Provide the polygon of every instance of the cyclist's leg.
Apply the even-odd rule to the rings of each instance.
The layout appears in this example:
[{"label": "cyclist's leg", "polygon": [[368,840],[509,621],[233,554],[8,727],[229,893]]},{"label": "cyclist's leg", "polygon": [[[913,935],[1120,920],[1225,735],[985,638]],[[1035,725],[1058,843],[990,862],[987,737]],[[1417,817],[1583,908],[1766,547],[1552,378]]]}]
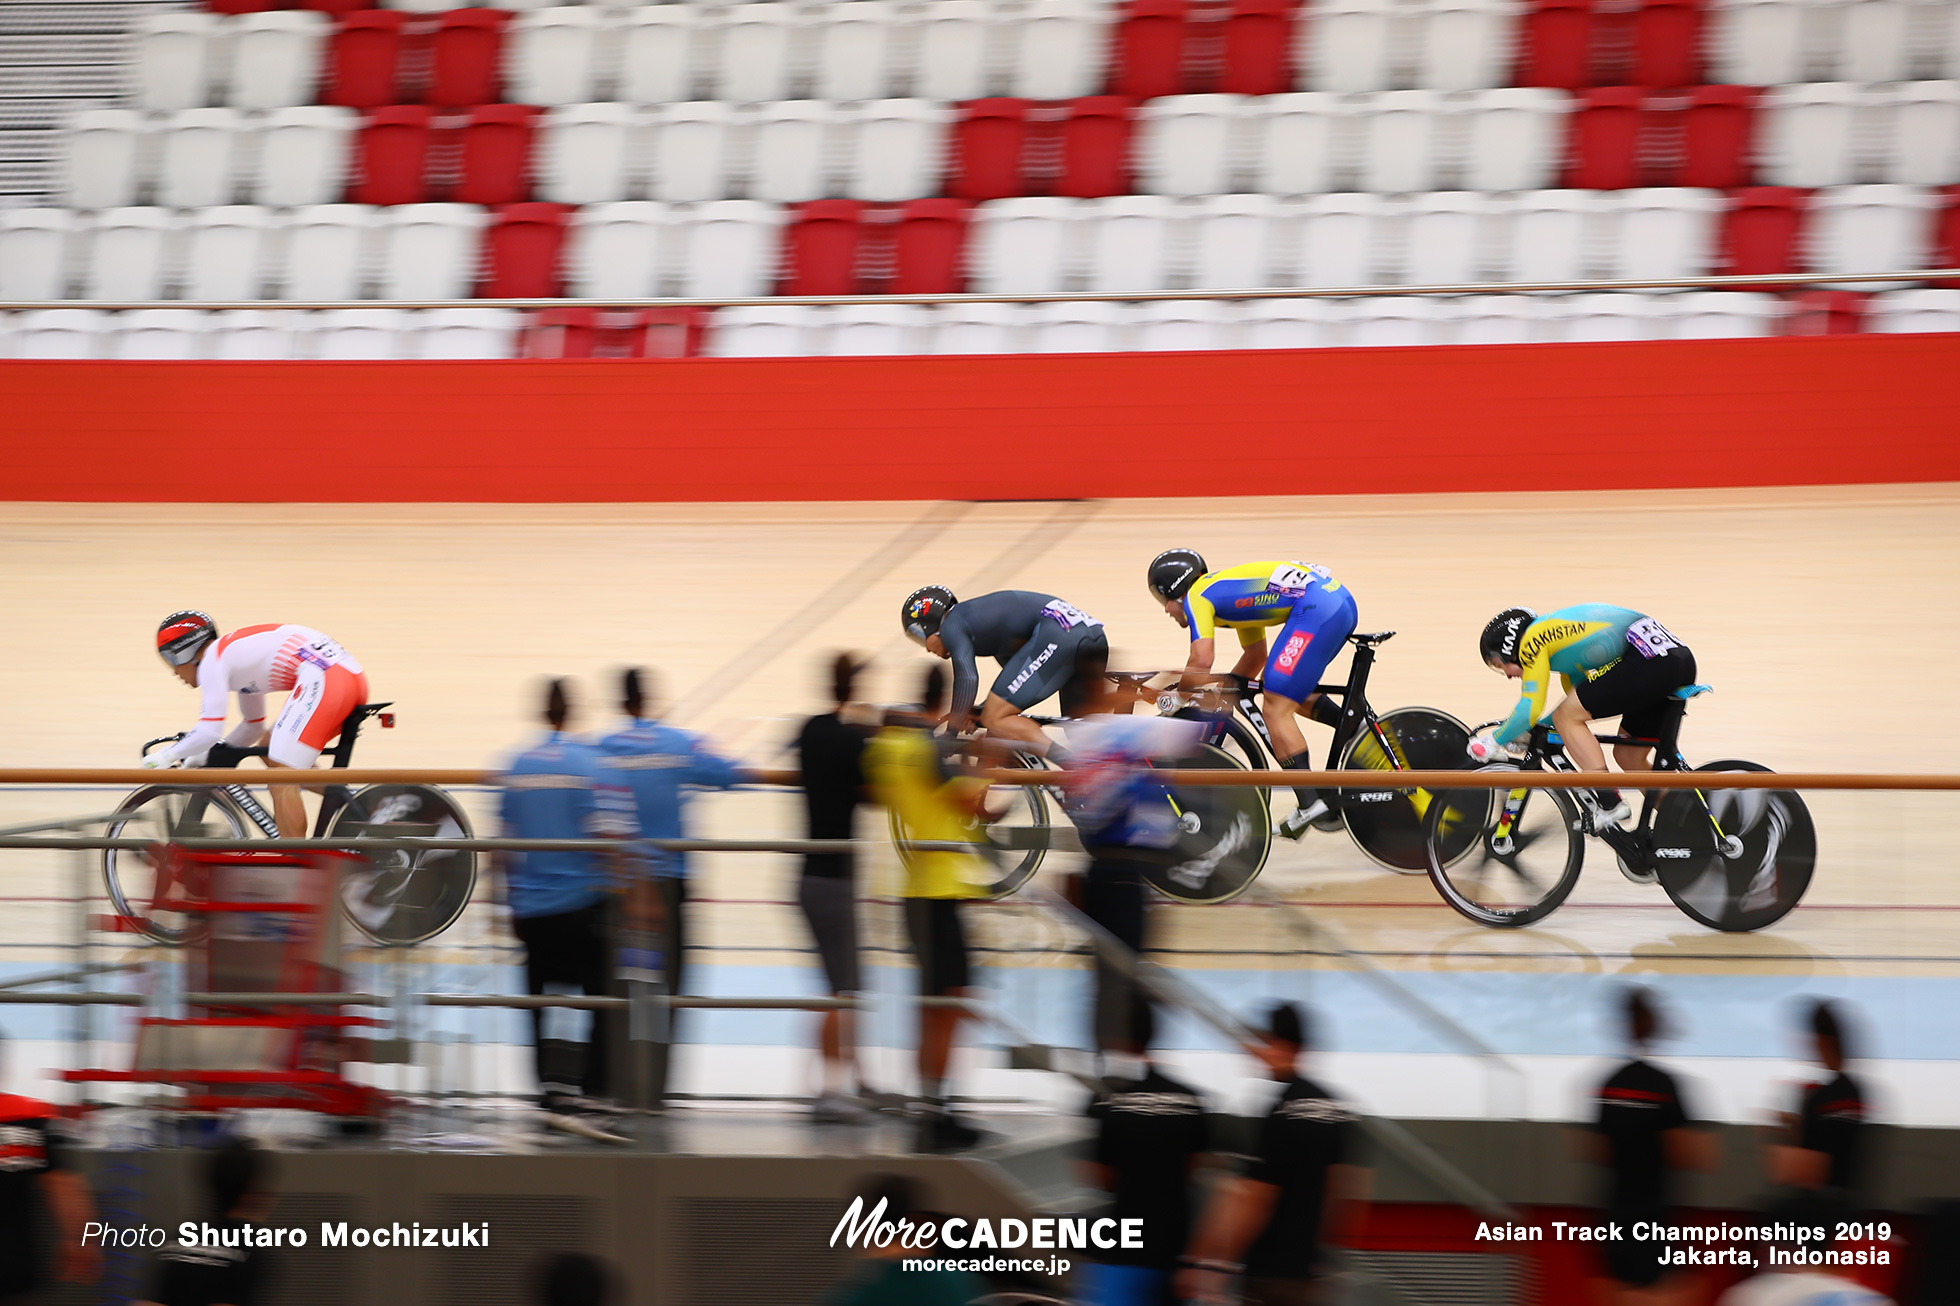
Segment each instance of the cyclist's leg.
[{"label": "cyclist's leg", "polygon": [[[1696,671],[1693,653],[1679,644],[1660,658],[1646,658],[1630,647],[1623,657],[1580,682],[1553,713],[1553,723],[1560,731],[1572,760],[1583,770],[1606,771],[1605,753],[1590,729],[1592,721],[1619,717],[1624,734],[1642,738],[1656,737],[1676,689],[1693,682]],[[1644,747],[1616,746],[1616,759],[1628,770],[1650,770]]]},{"label": "cyclist's leg", "polygon": [[[1657,672],[1665,668],[1665,674],[1656,674],[1655,680],[1680,681],[1669,686],[1664,696],[1644,704],[1626,708],[1621,715],[1621,734],[1641,740],[1662,740],[1668,726],[1685,709],[1685,704],[1673,695],[1675,690],[1694,682],[1697,670],[1692,652],[1684,646],[1677,645],[1663,657],[1652,661]],[[1615,745],[1614,760],[1625,772],[1654,770],[1653,747],[1644,743],[1636,745]]]},{"label": "cyclist's leg", "polygon": [[[268,741],[268,767],[311,769],[322,750],[339,732],[349,714],[367,699],[368,685],[363,671],[343,664],[324,668],[307,662],[298,669],[292,691],[273,726]],[[273,786],[272,801],[275,820],[282,837],[304,837],[306,830],[304,803],[298,786]]]},{"label": "cyclist's leg", "polygon": [[1026,744],[1032,752],[1048,757],[1055,746],[1036,724],[1021,714],[1067,686],[1080,656],[1098,651],[1106,660],[1107,644],[1102,629],[1091,625],[1066,628],[1055,622],[1040,622],[1033,636],[1006,662],[982,705],[981,722],[990,734]]},{"label": "cyclist's leg", "polygon": [[[1263,679],[1262,705],[1278,762],[1284,769],[1312,769],[1305,738],[1295,717],[1313,701],[1317,703],[1316,685],[1357,624],[1358,614],[1352,595],[1345,588],[1331,593],[1317,591],[1296,609],[1271,642],[1271,651]],[[1307,787],[1294,787],[1303,812],[1312,809],[1317,802],[1332,807],[1334,798]]]}]

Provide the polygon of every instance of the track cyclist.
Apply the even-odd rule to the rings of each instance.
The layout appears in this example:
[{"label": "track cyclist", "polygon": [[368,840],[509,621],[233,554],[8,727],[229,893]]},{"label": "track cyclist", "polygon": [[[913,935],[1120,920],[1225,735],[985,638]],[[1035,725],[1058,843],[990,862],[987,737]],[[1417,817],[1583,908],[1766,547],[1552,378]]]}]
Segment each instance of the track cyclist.
[{"label": "track cyclist", "polygon": [[[294,624],[270,624],[244,627],[222,636],[208,614],[186,609],[167,616],[156,633],[157,652],[183,683],[201,690],[201,716],[192,730],[172,746],[154,750],[143,759],[144,767],[167,767],[181,760],[196,765],[219,742],[238,747],[268,746],[267,766],[309,770],[355,708],[367,701],[368,683],[360,663],[333,639],[314,629]],[[275,820],[281,837],[302,837],[306,833],[303,801],[298,787],[281,785],[271,787]],[[291,691],[272,727],[265,724],[264,695]],[[231,692],[237,693],[243,721],[228,734],[222,733]]]},{"label": "track cyclist", "polygon": [[[956,734],[969,729],[979,687],[978,656],[993,657],[1002,668],[981,705],[979,723],[990,736],[1012,741],[1017,746],[1060,763],[1065,754],[1024,712],[1067,686],[1078,659],[1092,653],[1107,658],[1107,642],[1101,622],[1053,595],[1024,591],[999,591],[962,602],[943,586],[929,585],[912,592],[903,603],[900,620],[905,633],[929,652],[953,664],[953,691],[949,721]],[[1071,703],[1062,703],[1062,715],[1070,715]]]},{"label": "track cyclist", "polygon": [[[1148,588],[1169,616],[1188,631],[1191,641],[1187,663],[1176,685],[1159,698],[1159,711],[1173,713],[1188,705],[1188,695],[1210,681],[1216,655],[1215,632],[1219,626],[1236,630],[1242,651],[1232,674],[1262,680],[1262,707],[1277,759],[1282,769],[1311,770],[1305,737],[1295,717],[1301,714],[1330,727],[1340,722],[1340,708],[1316,692],[1319,679],[1356,627],[1358,615],[1354,596],[1321,566],[1289,561],[1258,561],[1211,572],[1195,550],[1171,549],[1159,554],[1148,566]],[[1312,823],[1327,829],[1340,828],[1336,797],[1301,785],[1293,790],[1300,806],[1280,823],[1275,833],[1298,840]],[[1265,629],[1281,627],[1270,647]]]},{"label": "track cyclist", "polygon": [[[1522,682],[1520,701],[1495,731],[1471,739],[1468,754],[1479,763],[1494,760],[1504,748],[1527,733],[1543,716],[1551,674],[1558,674],[1568,694],[1552,712],[1551,721],[1580,770],[1606,772],[1606,759],[1589,722],[1619,716],[1622,735],[1644,741],[1658,737],[1672,708],[1675,691],[1694,682],[1697,670],[1693,652],[1652,618],[1635,611],[1604,604],[1578,604],[1539,617],[1531,608],[1507,608],[1488,623],[1479,637],[1479,654],[1488,666]],[[1617,825],[1631,817],[1631,809],[1614,787],[1595,790],[1601,811],[1588,818],[1596,835],[1604,825]],[[1651,747],[1643,744],[1615,744],[1614,759],[1625,772],[1652,770]]]}]

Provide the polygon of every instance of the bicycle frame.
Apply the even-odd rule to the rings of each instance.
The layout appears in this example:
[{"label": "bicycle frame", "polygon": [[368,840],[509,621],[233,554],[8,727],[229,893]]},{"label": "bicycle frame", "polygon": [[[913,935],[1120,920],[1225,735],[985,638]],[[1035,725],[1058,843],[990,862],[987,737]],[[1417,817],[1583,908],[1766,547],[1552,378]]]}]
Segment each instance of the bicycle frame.
[{"label": "bicycle frame", "polygon": [[[1329,754],[1329,770],[1333,768],[1352,740],[1365,731],[1373,735],[1384,756],[1394,762],[1394,769],[1410,769],[1397,744],[1380,726],[1379,718],[1366,699],[1366,688],[1379,643],[1395,632],[1378,636],[1350,637],[1355,646],[1346,684],[1317,684],[1315,692],[1339,700],[1342,714],[1336,724]],[[1234,710],[1250,724],[1265,746],[1268,756],[1278,761],[1269,727],[1257,698],[1264,686],[1259,679],[1230,676],[1226,678],[1232,689]]]},{"label": "bicycle frame", "polygon": [[[330,769],[344,769],[350,766],[354,747],[362,726],[369,718],[378,716],[382,729],[393,728],[395,715],[384,710],[392,706],[391,702],[358,705],[344,721],[335,745],[323,752],[330,760]],[[279,833],[273,817],[244,784],[223,785],[221,792],[232,798],[267,838],[277,838]],[[324,837],[332,821],[342,809],[355,803],[353,791],[342,785],[326,785],[324,789],[320,812],[314,824],[313,838]],[[203,765],[212,769],[233,769],[249,757],[267,757],[269,750],[264,746],[245,748],[220,743],[213,745]],[[142,750],[145,755],[157,744],[171,742],[184,737],[180,734],[148,741]]]}]

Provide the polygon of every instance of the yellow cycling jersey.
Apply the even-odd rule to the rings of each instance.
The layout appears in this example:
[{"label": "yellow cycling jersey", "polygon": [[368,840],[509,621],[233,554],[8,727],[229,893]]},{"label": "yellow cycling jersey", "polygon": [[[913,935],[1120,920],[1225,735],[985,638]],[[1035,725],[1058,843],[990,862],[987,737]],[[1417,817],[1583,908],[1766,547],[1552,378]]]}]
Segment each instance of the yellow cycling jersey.
[{"label": "yellow cycling jersey", "polygon": [[[963,793],[985,783],[973,777],[948,776],[931,735],[916,727],[886,726],[866,746],[862,765],[875,799],[899,819],[911,839],[922,841],[979,843],[980,835],[960,801]],[[907,866],[906,897],[933,898],[966,898],[978,896],[986,875],[985,865],[977,855],[943,851],[910,851],[904,858]]]},{"label": "yellow cycling jersey", "polygon": [[1208,573],[1193,584],[1183,600],[1191,640],[1213,638],[1216,626],[1237,629],[1242,646],[1252,647],[1263,638],[1263,628],[1282,624],[1292,615],[1295,605],[1311,593],[1340,591],[1341,587],[1324,567],[1297,562],[1268,560],[1244,564]]}]

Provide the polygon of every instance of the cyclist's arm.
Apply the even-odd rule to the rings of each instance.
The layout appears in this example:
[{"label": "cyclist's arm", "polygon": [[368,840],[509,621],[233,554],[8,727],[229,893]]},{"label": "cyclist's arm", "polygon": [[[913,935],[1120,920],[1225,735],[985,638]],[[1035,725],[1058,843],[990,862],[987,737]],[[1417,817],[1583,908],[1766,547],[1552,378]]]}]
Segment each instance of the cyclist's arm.
[{"label": "cyclist's arm", "polygon": [[1248,679],[1258,677],[1263,673],[1269,652],[1264,627],[1241,627],[1239,633],[1242,654],[1233,669],[1233,674]]},{"label": "cyclist's arm", "polygon": [[1187,663],[1175,688],[1179,691],[1190,691],[1209,681],[1214,666],[1216,651],[1216,640],[1209,635],[1201,639],[1194,639],[1190,644]]},{"label": "cyclist's arm", "polygon": [[201,705],[200,717],[194,728],[166,751],[166,761],[184,760],[194,762],[202,759],[212,746],[222,739],[228,712],[226,680],[219,667],[219,660],[215,653],[208,652],[200,664],[199,681]]},{"label": "cyclist's arm", "polygon": [[953,670],[953,679],[950,721],[952,729],[959,734],[969,728],[978,690],[979,676],[972,639],[963,622],[949,619],[940,628],[939,635],[948,653]]},{"label": "cyclist's arm", "polygon": [[240,693],[238,697],[243,720],[225,736],[223,742],[234,747],[255,747],[264,742],[269,733],[264,708],[264,695]]},{"label": "cyclist's arm", "polygon": [[1546,650],[1527,664],[1521,664],[1521,696],[1519,702],[1494,733],[1498,744],[1507,744],[1529,731],[1544,713],[1550,676],[1549,662],[1550,650]]}]

